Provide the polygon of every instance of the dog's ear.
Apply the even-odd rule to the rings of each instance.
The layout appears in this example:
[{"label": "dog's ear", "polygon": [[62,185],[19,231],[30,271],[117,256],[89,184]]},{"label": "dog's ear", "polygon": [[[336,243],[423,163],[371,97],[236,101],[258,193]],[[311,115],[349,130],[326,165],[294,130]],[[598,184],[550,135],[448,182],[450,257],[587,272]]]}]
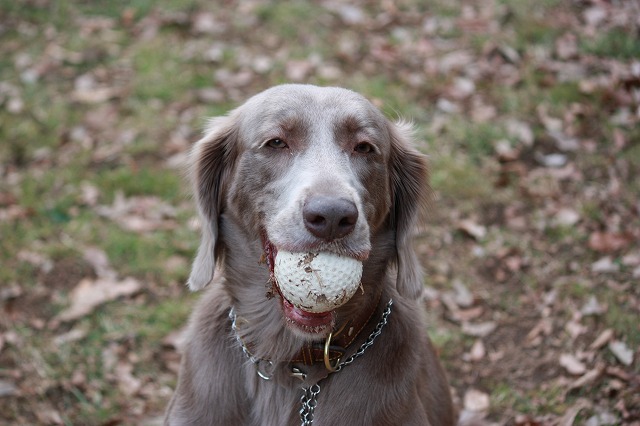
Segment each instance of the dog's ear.
[{"label": "dog's ear", "polygon": [[189,170],[198,212],[201,222],[202,232],[201,243],[194,261],[188,283],[189,288],[194,291],[204,288],[213,278],[216,260],[220,252],[220,244],[218,244],[218,219],[223,209],[226,190],[235,160],[237,148],[237,115],[233,112],[227,116],[214,118],[209,122],[204,137],[195,143],[189,157]]},{"label": "dog's ear", "polygon": [[419,221],[423,218],[430,198],[429,175],[426,157],[414,148],[412,142],[412,129],[409,123],[389,123],[391,139],[391,185],[392,197],[391,226],[395,231],[397,259],[397,289],[401,295],[412,298],[417,298],[421,293],[423,286],[423,276],[421,267],[412,245],[412,238],[414,230]]}]

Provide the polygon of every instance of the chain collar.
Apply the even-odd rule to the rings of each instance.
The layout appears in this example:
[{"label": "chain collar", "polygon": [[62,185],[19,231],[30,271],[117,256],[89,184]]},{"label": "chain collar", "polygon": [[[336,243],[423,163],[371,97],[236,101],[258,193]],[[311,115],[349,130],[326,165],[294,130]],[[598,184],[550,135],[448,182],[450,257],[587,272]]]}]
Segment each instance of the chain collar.
[{"label": "chain collar", "polygon": [[[394,300],[390,299],[386,305],[381,318],[372,332],[356,352],[344,361],[338,360],[335,366],[330,371],[330,373],[341,371],[344,367],[353,363],[358,357],[362,356],[369,347],[372,346],[376,338],[381,334],[384,327],[388,322],[388,318],[391,312],[391,308]],[[240,345],[245,356],[255,365],[258,376],[265,380],[270,380],[273,373],[273,362],[257,358],[252,355],[238,334],[237,325],[238,319],[232,306],[229,312],[229,317],[232,323],[231,325],[236,339]],[[301,408],[299,412],[302,426],[310,426],[313,422],[314,409],[317,405],[317,397],[320,391],[320,387],[319,383],[323,379],[310,386],[303,389],[303,394],[300,400],[301,404]],[[300,378],[304,380],[307,375],[297,368],[293,366],[292,371],[292,376]],[[326,347],[329,344],[331,337],[328,337]],[[264,366],[268,367],[270,371],[265,371]]]}]

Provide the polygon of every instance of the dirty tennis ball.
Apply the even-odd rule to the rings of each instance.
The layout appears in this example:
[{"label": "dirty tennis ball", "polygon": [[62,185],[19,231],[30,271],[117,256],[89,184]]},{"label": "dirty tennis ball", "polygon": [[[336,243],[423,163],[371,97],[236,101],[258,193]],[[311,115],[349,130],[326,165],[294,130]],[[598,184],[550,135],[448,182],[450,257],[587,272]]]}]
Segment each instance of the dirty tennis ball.
[{"label": "dirty tennis ball", "polygon": [[350,257],[344,256],[329,252],[304,252],[296,253],[284,251],[278,251],[275,261],[274,274],[283,297],[296,307],[304,311],[315,313],[328,312],[346,303],[354,294],[359,287],[363,268],[362,262]]}]

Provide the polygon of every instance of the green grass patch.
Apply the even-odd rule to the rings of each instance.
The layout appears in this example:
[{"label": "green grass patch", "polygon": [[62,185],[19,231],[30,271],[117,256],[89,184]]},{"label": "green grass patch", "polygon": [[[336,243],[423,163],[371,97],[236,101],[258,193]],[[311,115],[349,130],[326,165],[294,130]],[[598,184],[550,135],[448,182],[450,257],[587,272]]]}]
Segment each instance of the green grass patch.
[{"label": "green grass patch", "polygon": [[434,190],[438,191],[453,199],[461,200],[468,199],[476,199],[490,192],[491,188],[491,184],[486,178],[478,166],[463,159],[451,157],[440,157],[432,156],[432,165],[431,184]]},{"label": "green grass patch", "polygon": [[560,106],[564,109],[570,104],[575,102],[579,102],[585,99],[585,97],[580,90],[577,82],[562,82],[554,85],[547,90],[544,97],[555,107]]},{"label": "green grass patch", "polygon": [[[635,141],[623,151],[621,155],[625,160],[629,162],[629,167],[631,171],[635,171],[635,173],[631,172],[631,176],[637,176],[640,172],[640,128],[636,128],[631,132],[629,134],[629,141]],[[631,178],[631,182],[628,183],[640,189],[640,183],[638,179]],[[639,192],[635,191],[636,195]]]},{"label": "green grass patch", "polygon": [[151,168],[142,168],[138,170],[133,170],[125,165],[112,170],[101,170],[95,176],[94,183],[102,192],[106,203],[111,203],[116,192],[121,191],[125,196],[146,195],[154,195],[168,200],[179,201],[183,194],[183,184],[181,176],[177,173],[167,172],[167,170]]},{"label": "green grass patch", "polygon": [[465,338],[461,333],[449,330],[448,328],[442,327],[429,327],[428,333],[435,347],[442,348],[446,352],[454,352],[463,345]]},{"label": "green grass patch", "polygon": [[[166,37],[157,37],[140,43],[137,48],[132,58],[135,74],[133,84],[133,96],[143,100],[175,101],[177,96],[183,96],[193,89],[199,87],[196,83],[204,81],[204,77],[198,75],[194,64],[191,64],[183,58],[184,40],[169,33]],[[208,72],[212,72],[209,67]]]},{"label": "green grass patch", "polygon": [[565,242],[568,244],[581,239],[582,234],[581,230],[573,226],[569,226],[560,225],[556,226],[549,226],[545,227],[544,232],[545,237],[552,243],[560,243]]},{"label": "green grass patch", "polygon": [[[636,309],[630,305],[628,299],[612,291],[603,295],[599,300],[607,304],[608,308],[604,316],[607,326],[611,327],[616,331],[616,335],[624,338],[626,344],[631,348],[637,348],[640,344],[640,330],[638,327],[638,317]],[[636,370],[640,372],[640,366],[636,365]]]},{"label": "green grass patch", "polygon": [[640,37],[631,31],[621,28],[614,28],[604,33],[600,33],[593,39],[583,39],[581,42],[581,48],[584,52],[603,57],[611,57],[623,60],[632,60],[640,57]]},{"label": "green grass patch", "polygon": [[[410,101],[410,94],[405,85],[384,75],[368,76],[359,73],[355,73],[344,86],[361,94],[370,100],[379,105],[382,111],[390,120],[394,121],[401,118],[406,118],[412,120],[426,119],[425,107]],[[427,90],[427,85],[422,89]],[[427,84],[436,84],[432,82]]]},{"label": "green grass patch", "polygon": [[548,108],[548,112],[552,115],[560,115],[573,103],[589,101],[589,96],[581,93],[578,83],[573,81],[561,82],[556,82],[551,85],[545,81],[549,75],[534,67],[525,66],[521,73],[522,79],[521,83],[514,87],[495,87],[492,92],[499,110],[502,114],[516,115],[525,120],[537,115],[537,108],[544,103]]},{"label": "green grass patch", "polygon": [[192,236],[194,246],[181,249],[173,244],[179,238],[172,231],[156,231],[142,235],[121,229],[115,225],[105,223],[96,232],[95,243],[104,249],[112,263],[122,275],[132,275],[140,277],[150,277],[163,283],[172,278],[179,278],[182,282],[186,277],[186,271],[177,271],[178,277],[173,277],[165,272],[165,266],[167,259],[173,255],[182,254],[189,258],[197,243],[196,236]]},{"label": "green grass patch", "polygon": [[564,394],[564,389],[559,386],[553,386],[548,389],[545,389],[543,395],[538,393],[540,389],[523,392],[521,389],[515,388],[507,383],[502,382],[491,386],[491,413],[501,414],[507,411],[536,415],[541,413],[548,414],[562,414],[566,409],[566,405],[561,402]]},{"label": "green grass patch", "polygon": [[502,127],[493,122],[479,123],[472,123],[460,117],[452,119],[445,128],[445,138],[451,141],[455,149],[465,153],[468,158],[479,165],[486,159],[495,154],[495,143],[500,140],[507,138],[506,133]]},{"label": "green grass patch", "polygon": [[[299,40],[305,37],[309,28],[321,31],[324,26],[318,18],[327,12],[325,9],[311,2],[295,0],[293,1],[269,3],[259,6],[257,12],[257,16],[267,28],[269,30],[286,40]],[[303,26],[298,24],[302,22],[306,23]]]}]

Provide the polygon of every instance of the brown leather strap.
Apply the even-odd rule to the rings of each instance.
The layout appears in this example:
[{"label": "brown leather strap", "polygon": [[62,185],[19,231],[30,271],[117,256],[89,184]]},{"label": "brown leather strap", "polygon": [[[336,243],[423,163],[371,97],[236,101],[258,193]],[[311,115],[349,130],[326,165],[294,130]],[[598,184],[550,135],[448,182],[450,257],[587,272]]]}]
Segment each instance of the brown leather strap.
[{"label": "brown leather strap", "polygon": [[[343,357],[347,349],[362,331],[369,322],[377,310],[381,297],[382,293],[381,290],[377,296],[377,301],[373,305],[372,309],[364,311],[357,317],[348,319],[337,327],[329,348],[329,360],[334,361]],[[291,359],[291,363],[302,363],[308,366],[318,363],[324,363],[324,351],[325,341],[310,343],[304,346],[297,355]]]}]

